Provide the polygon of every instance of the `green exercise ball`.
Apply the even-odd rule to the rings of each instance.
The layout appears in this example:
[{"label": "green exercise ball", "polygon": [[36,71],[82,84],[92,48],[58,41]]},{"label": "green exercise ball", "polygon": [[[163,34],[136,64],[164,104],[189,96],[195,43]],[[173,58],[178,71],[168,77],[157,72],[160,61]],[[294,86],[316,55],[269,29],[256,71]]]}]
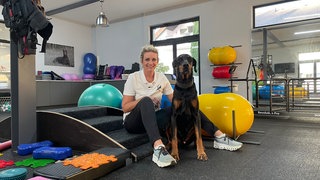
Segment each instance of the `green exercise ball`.
[{"label": "green exercise ball", "polygon": [[108,107],[121,108],[121,105],[123,96],[121,92],[116,88],[113,86],[109,84],[100,83],[91,86],[84,91],[81,95],[78,101],[78,106],[104,106]]}]

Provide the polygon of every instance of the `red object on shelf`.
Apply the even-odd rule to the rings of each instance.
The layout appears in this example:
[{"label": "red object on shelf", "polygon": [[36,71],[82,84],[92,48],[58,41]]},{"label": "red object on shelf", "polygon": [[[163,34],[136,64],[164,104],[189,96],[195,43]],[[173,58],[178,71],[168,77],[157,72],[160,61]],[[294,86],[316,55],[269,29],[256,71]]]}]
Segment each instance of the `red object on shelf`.
[{"label": "red object on shelf", "polygon": [[230,72],[229,74],[230,68],[230,66],[219,66],[221,67],[217,67],[213,68],[212,75],[215,78],[230,78],[231,76]]}]

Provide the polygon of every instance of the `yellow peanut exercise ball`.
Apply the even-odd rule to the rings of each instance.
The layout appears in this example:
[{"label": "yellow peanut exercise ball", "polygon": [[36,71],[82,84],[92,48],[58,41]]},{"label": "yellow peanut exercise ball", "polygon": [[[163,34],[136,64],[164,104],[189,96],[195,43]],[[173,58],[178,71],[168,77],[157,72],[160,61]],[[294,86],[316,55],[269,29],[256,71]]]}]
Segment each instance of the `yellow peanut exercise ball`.
[{"label": "yellow peanut exercise ball", "polygon": [[235,115],[235,135],[238,136],[243,134],[247,132],[251,127],[253,123],[254,119],[254,114],[252,106],[245,98],[237,94],[233,93],[223,93],[219,94],[203,94],[199,95],[199,107],[202,112],[209,118],[209,120],[223,132],[232,137],[233,137],[233,110]]},{"label": "yellow peanut exercise ball", "polygon": [[218,65],[220,64],[221,48],[219,47],[215,47],[211,49],[210,49],[208,53],[208,60],[213,64]]},{"label": "yellow peanut exercise ball", "polygon": [[236,60],[237,54],[234,48],[230,46],[225,46],[221,48],[222,54],[221,53],[221,58],[224,64],[230,64],[234,62]]},{"label": "yellow peanut exercise ball", "polygon": [[236,60],[237,54],[234,48],[230,46],[224,46],[222,47],[215,47],[209,50],[208,55],[208,59],[212,64],[217,65],[227,65],[232,63]]}]

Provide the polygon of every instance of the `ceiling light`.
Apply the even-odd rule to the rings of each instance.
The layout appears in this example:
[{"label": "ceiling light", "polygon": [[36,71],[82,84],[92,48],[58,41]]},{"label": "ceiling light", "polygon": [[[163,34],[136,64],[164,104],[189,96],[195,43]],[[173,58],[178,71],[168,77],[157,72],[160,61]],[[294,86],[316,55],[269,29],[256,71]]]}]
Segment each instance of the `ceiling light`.
[{"label": "ceiling light", "polygon": [[96,26],[108,27],[109,26],[109,22],[108,19],[105,14],[103,10],[103,6],[104,0],[100,0],[101,6],[100,4],[101,10],[97,18],[96,19]]},{"label": "ceiling light", "polygon": [[314,30],[306,31],[297,32],[293,33],[296,35],[303,34],[315,33],[320,32],[320,29],[316,30]]}]

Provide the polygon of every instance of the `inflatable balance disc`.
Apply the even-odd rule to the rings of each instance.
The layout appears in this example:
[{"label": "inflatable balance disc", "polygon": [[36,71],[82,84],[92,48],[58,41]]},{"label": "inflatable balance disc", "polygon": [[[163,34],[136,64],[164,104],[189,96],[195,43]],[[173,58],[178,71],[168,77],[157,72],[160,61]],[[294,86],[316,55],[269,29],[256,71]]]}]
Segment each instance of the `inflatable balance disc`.
[{"label": "inflatable balance disc", "polygon": [[236,136],[242,135],[248,131],[251,127],[253,123],[254,118],[254,114],[253,109],[250,103],[246,99],[241,96],[237,94],[231,93],[223,93],[221,94],[203,94],[199,95],[199,108],[209,119],[214,124],[223,132],[232,137],[233,135],[233,117],[232,113],[234,110],[235,118],[235,125],[236,129],[235,132]]},{"label": "inflatable balance disc", "polygon": [[10,168],[12,169],[8,169],[1,171],[0,172],[0,179],[3,180],[24,180],[26,178],[27,174],[27,169],[25,168]]}]

